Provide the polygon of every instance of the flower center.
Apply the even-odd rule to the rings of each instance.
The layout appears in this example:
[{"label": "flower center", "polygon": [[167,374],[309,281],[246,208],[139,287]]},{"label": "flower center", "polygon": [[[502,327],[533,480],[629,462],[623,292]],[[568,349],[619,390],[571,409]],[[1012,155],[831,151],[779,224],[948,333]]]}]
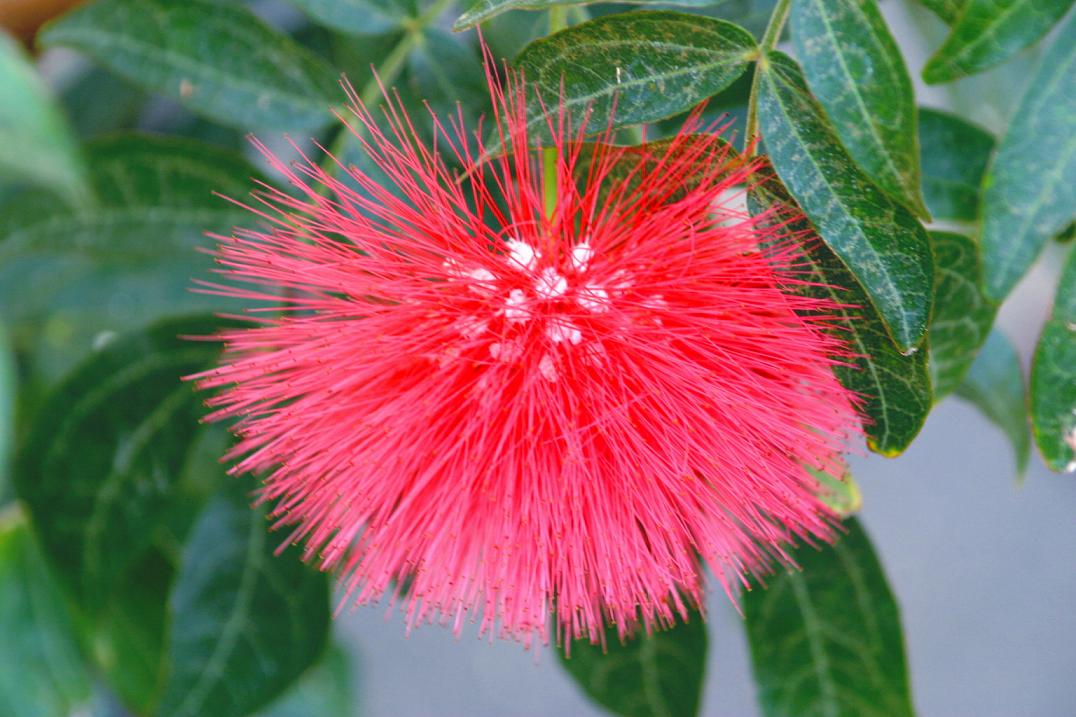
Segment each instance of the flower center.
[{"label": "flower center", "polygon": [[612,293],[626,288],[627,282],[618,281],[615,286],[606,287],[590,280],[587,275],[595,252],[587,241],[572,246],[564,272],[545,261],[537,248],[514,237],[506,242],[505,273],[499,276],[488,269],[463,267],[452,260],[446,260],[445,265],[452,277],[465,283],[469,291],[487,298],[494,309],[494,316],[487,319],[468,315],[456,321],[454,327],[464,339],[473,340],[485,334],[494,319],[502,317],[507,325],[521,330],[489,342],[488,351],[494,361],[515,362],[524,354],[523,331],[538,321],[548,344],[538,364],[538,371],[548,381],[558,380],[556,350],[588,343],[586,356],[593,357],[602,351],[600,343],[595,337],[585,337],[586,327],[576,320],[580,314],[598,315],[610,310]]}]

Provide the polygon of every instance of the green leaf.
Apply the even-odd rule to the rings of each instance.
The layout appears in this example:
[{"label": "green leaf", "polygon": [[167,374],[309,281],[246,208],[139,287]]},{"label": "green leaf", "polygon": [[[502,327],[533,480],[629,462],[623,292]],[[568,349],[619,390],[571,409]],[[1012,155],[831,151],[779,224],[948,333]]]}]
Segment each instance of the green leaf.
[{"label": "green leaf", "polygon": [[818,495],[829,509],[842,519],[854,514],[862,508],[862,495],[857,483],[847,470],[840,476],[835,475],[806,466],[807,470],[818,480],[821,489]]},{"label": "green leaf", "polygon": [[215,191],[238,198],[247,194],[254,168],[237,154],[193,141],[135,135],[118,135],[88,146],[92,186],[102,199],[98,206],[78,212],[59,207],[45,195],[17,196],[0,205],[0,300],[13,335],[24,334],[41,343],[34,367],[49,377],[61,375],[88,350],[99,333],[143,325],[171,313],[229,307],[222,299],[190,292],[193,277],[208,277],[213,259],[196,249],[212,244],[205,231],[229,234],[233,225],[252,225],[252,214],[211,193]]},{"label": "green leaf", "polygon": [[136,125],[146,101],[146,94],[122,78],[101,67],[91,66],[67,84],[62,93],[61,101],[77,135],[85,139],[102,136],[121,131]]},{"label": "green leaf", "polygon": [[936,231],[931,233],[935,258],[935,307],[930,326],[930,367],[935,400],[939,400],[957,388],[973,363],[977,352],[988,336],[998,308],[982,292],[982,265],[976,243],[967,237],[953,233]]},{"label": "green leaf", "polygon": [[0,636],[0,713],[8,717],[63,717],[78,713],[78,707],[90,699],[90,678],[80,659],[72,620],[59,589],[49,572],[35,543],[27,522],[15,508],[10,508],[0,516]]},{"label": "green leaf", "polygon": [[[456,20],[452,29],[457,32],[464,30],[484,22],[498,15],[514,10],[525,10],[538,11],[556,7],[585,5],[604,1],[602,0],[478,0]],[[622,4],[629,5],[633,4],[640,5],[658,4],[665,6],[704,7],[722,4],[728,0],[623,0]]]},{"label": "green leaf", "polygon": [[968,3],[968,0],[920,0],[921,4],[925,6],[933,12],[948,25],[952,26],[959,17]]},{"label": "green leaf", "polygon": [[1044,326],[1034,356],[1031,375],[1031,414],[1035,441],[1047,465],[1052,471],[1076,471],[1076,251],[1070,250],[1061,278],[1051,316]]},{"label": "green leaf", "polygon": [[783,53],[771,53],[761,68],[758,107],[760,128],[775,169],[823,239],[853,273],[899,348],[905,353],[914,350],[926,331],[932,300],[933,267],[929,239],[924,229],[906,209],[876,187],[848,155],[817,102],[811,97],[797,64]]},{"label": "green leaf", "polygon": [[791,7],[792,37],[810,89],[821,104],[848,153],[876,184],[921,217],[929,218],[920,190],[920,174],[916,127],[916,108],[911,80],[899,50],[874,0],[793,0]]},{"label": "green leaf", "polygon": [[802,717],[806,715],[825,715],[829,717],[901,717],[914,715],[909,686],[898,607],[868,537],[855,519],[845,521],[846,532],[833,546],[800,548],[792,556],[801,569],[789,569],[766,581],[768,586],[747,592],[743,600],[749,646],[762,712],[767,717]]},{"label": "green leaf", "polygon": [[[743,151],[746,139],[746,116],[754,72],[750,67],[747,72],[720,93],[709,99],[700,118],[704,126],[716,122],[731,124],[725,131],[725,137],[732,143],[738,151]],[[648,141],[654,138],[674,136],[680,132],[691,111],[661,121],[647,128],[647,137]]]},{"label": "green leaf", "polygon": [[32,65],[16,42],[0,29],[0,149],[0,178],[31,182],[52,190],[72,204],[85,206],[92,198],[86,180],[84,162],[70,127]]},{"label": "green leaf", "polygon": [[160,551],[152,550],[121,579],[104,606],[99,617],[93,621],[91,641],[94,662],[124,705],[135,714],[150,714],[160,694],[165,674],[164,647],[167,596],[175,570]]},{"label": "green leaf", "polygon": [[219,495],[205,508],[188,538],[169,604],[171,631],[168,655],[171,671],[158,714],[162,717],[242,717],[270,703],[321,657],[326,645],[329,626],[329,594],[327,577],[300,562],[295,550],[273,555],[281,537],[270,537],[264,508],[252,510],[247,490],[255,485],[249,478],[229,480]]},{"label": "green leaf", "polygon": [[990,334],[960,386],[956,389],[956,395],[969,401],[1006,434],[1013,446],[1018,475],[1022,475],[1026,468],[1030,452],[1030,440],[1027,423],[1025,386],[1018,354],[1008,339],[995,329]]},{"label": "green leaf", "polygon": [[191,254],[197,246],[207,244],[198,238],[206,231],[227,232],[237,221],[250,218],[250,213],[212,194],[216,192],[240,198],[248,192],[257,170],[238,154],[195,141],[138,134],[115,135],[89,145],[92,187],[102,197],[98,207],[84,211],[64,211],[36,196],[19,196],[5,206],[0,226],[0,263],[35,254],[62,255],[77,254],[103,261],[130,264],[169,256],[182,257]]},{"label": "green leaf", "polygon": [[263,711],[258,713],[258,717],[354,717],[358,701],[353,682],[353,667],[346,651],[338,644],[332,642],[326,655],[303,675],[297,684]]},{"label": "green leaf", "polygon": [[289,0],[317,22],[341,32],[360,35],[375,35],[391,31],[401,27],[414,11],[413,3],[402,0]]},{"label": "green leaf", "polygon": [[45,551],[90,614],[98,608],[120,578],[146,551],[204,411],[192,388],[178,377],[211,367],[220,349],[212,342],[185,340],[179,336],[206,336],[215,333],[221,322],[207,319],[188,319],[168,322],[124,336],[86,360],[56,388],[36,416],[20,456],[16,476],[16,490],[29,507]]},{"label": "green leaf", "polygon": [[490,103],[484,68],[473,49],[448,32],[431,27],[422,33],[408,59],[408,73],[413,95],[426,101],[432,110],[440,114],[454,113],[457,102],[461,104],[468,120],[472,120]]},{"label": "green leaf", "polygon": [[[1040,39],[1061,19],[1073,4],[1072,0],[969,0],[956,20],[946,41],[928,61],[923,71],[923,78],[929,84],[943,83],[980,72],[1003,62]],[[1062,31],[1057,42],[1068,45],[1071,51],[1072,35]]]},{"label": "green leaf", "polygon": [[957,116],[927,108],[919,108],[919,138],[923,196],[927,207],[935,219],[946,219],[970,222],[976,222],[979,216],[982,179],[995,146],[995,139],[991,134]]},{"label": "green leaf", "polygon": [[[556,113],[563,83],[563,104],[577,127],[589,111],[589,127],[604,129],[611,119],[614,127],[655,121],[681,112],[722,91],[745,72],[756,51],[755,40],[746,30],[724,21],[665,11],[650,11],[604,16],[533,42],[514,61],[552,113]],[[530,127],[540,138],[548,135],[547,119],[537,101],[531,107]]]},{"label": "green leaf", "polygon": [[650,634],[641,633],[622,643],[614,626],[605,629],[605,649],[581,639],[572,643],[568,658],[558,650],[564,668],[589,697],[612,713],[626,717],[691,717],[698,715],[705,676],[708,642],[706,626],[699,613],[693,613],[690,620],[665,630],[657,630]]},{"label": "green leaf", "polygon": [[1076,106],[1076,18],[1075,13],[1065,24],[1053,45],[1045,54],[1022,99],[1017,106],[1013,118],[984,181],[982,243],[984,255],[987,294],[1001,302],[1024,274],[1049,238],[1063,230],[1076,214],[1076,134],[1073,130]]},{"label": "green leaf", "polygon": [[[921,350],[908,355],[901,354],[890,339],[883,323],[869,308],[869,300],[859,283],[835,254],[821,241],[806,243],[803,268],[809,270],[808,277],[815,285],[809,289],[812,295],[831,300],[842,307],[835,310],[839,335],[856,357],[848,366],[836,366],[833,372],[842,384],[863,398],[861,410],[867,419],[863,427],[870,449],[888,457],[899,455],[919,433],[933,403],[931,389],[927,351]],[[782,186],[772,179],[749,192],[748,201],[752,214],[757,215],[770,208],[778,210],[776,218],[799,217],[787,229],[809,235],[815,232]]]},{"label": "green leaf", "polygon": [[267,25],[239,4],[199,0],[98,0],[65,15],[42,30],[38,38],[44,47],[64,46],[79,50],[142,88],[172,97],[194,111],[222,124],[243,129],[286,130],[297,133],[315,131],[331,120],[329,109],[340,95],[333,69],[297,43]]}]

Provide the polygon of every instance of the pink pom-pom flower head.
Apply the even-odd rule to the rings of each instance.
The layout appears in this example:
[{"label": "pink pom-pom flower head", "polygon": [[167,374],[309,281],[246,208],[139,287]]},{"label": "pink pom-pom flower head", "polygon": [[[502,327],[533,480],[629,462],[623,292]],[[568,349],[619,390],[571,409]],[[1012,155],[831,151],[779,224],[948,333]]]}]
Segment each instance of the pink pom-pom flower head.
[{"label": "pink pom-pom flower head", "polygon": [[[716,132],[693,119],[672,140],[630,149],[582,140],[593,128],[571,125],[563,106],[542,127],[555,154],[533,151],[522,77],[489,74],[499,146],[493,158],[456,116],[446,126],[434,117],[435,143],[423,144],[399,102],[389,102],[381,123],[352,95],[352,133],[387,179],[386,187],[352,166],[326,172],[310,159],[288,166],[261,150],[298,191],[295,196],[267,187],[255,195],[265,227],[221,238],[216,255],[224,281],[204,289],[264,304],[247,327],[224,332],[226,351],[221,367],[195,377],[203,389],[216,389],[211,420],[235,419],[234,472],[259,474],[279,522],[322,568],[340,572],[349,603],[401,597],[409,625],[435,620],[525,641],[584,638],[597,641],[610,622],[624,635],[671,624],[702,603],[705,565],[728,591],[784,558],[789,542],[831,539],[834,519],[810,470],[840,474],[843,451],[857,424],[856,398],[836,381],[831,368],[849,356],[831,326],[834,304],[810,297],[802,264],[803,239],[772,218],[754,219],[732,206],[757,167],[738,160]],[[464,169],[463,179],[443,161],[446,152]]]}]

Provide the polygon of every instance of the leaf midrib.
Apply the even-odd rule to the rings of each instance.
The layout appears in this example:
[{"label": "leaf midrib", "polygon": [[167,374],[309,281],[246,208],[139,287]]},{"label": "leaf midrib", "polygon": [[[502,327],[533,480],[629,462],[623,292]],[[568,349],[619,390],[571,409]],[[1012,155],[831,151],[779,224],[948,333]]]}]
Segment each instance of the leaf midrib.
[{"label": "leaf midrib", "polygon": [[[868,252],[880,276],[897,300],[900,319],[900,330],[910,337],[912,333],[905,317],[908,311],[903,300],[903,292],[896,287],[889,272],[879,254],[862,229],[860,220],[852,215],[838,193],[833,191],[833,185],[821,170],[814,158],[813,151],[807,149],[812,145],[804,141],[799,130],[782,103],[778,99],[775,103],[785,119],[785,123],[791,128],[800,144],[805,150],[806,161],[811,165],[830,195],[836,202],[855,226],[861,248]],[[889,330],[889,323],[879,305],[874,293],[861,283],[853,270],[852,271],[875,311]],[[775,83],[774,72],[768,71],[771,84]],[[795,86],[788,84],[788,88],[794,92],[800,93]],[[893,201],[876,190],[885,201]],[[839,252],[834,248],[839,260],[845,263]],[[774,85],[773,90],[775,100],[778,94],[777,89]],[[912,342],[909,347],[914,347],[917,342]]]},{"label": "leaf midrib", "polygon": [[[328,121],[331,102],[327,97],[321,102],[308,95],[301,95],[278,88],[255,83],[239,76],[220,71],[220,66],[202,64],[165,46],[161,47],[141,42],[129,36],[82,27],[74,29],[66,29],[59,35],[60,39],[56,44],[64,44],[65,35],[68,39],[84,38],[88,40],[113,44],[150,63],[189,72],[199,81],[230,85],[249,95],[261,96],[270,90],[274,97],[284,99],[285,103],[306,111],[322,114]],[[79,48],[98,57],[99,47]],[[171,64],[153,61],[165,57]],[[101,56],[102,61],[108,59]],[[280,69],[274,64],[274,69]]]},{"label": "leaf midrib", "polygon": [[[840,51],[841,45],[833,28],[828,15],[818,0],[812,0],[816,6],[819,15],[833,46],[836,50],[836,59],[846,80],[845,85],[849,87],[870,135],[892,177],[907,192],[909,188],[909,183],[900,169],[896,167],[887,145],[880,135],[872,113],[868,111],[862,96],[857,90],[857,86],[851,79],[851,74],[846,62],[844,53]],[[891,75],[896,74],[893,67],[887,63],[887,68]],[[863,25],[870,27],[869,21]]]},{"label": "leaf midrib", "polygon": [[224,673],[221,666],[228,660],[234,650],[250,607],[261,561],[260,552],[264,544],[265,536],[264,526],[256,520],[252,520],[248,519],[248,540],[243,569],[235,600],[211,654],[198,674],[198,678],[174,713],[178,717],[185,715],[198,715],[207,695],[212,688],[211,680],[215,679]]}]

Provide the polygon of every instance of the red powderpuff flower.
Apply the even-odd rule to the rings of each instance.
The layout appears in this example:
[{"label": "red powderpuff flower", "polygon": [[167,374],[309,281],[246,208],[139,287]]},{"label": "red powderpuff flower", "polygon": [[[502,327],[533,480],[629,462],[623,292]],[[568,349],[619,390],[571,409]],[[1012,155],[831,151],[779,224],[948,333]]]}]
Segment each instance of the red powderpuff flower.
[{"label": "red powderpuff flower", "polygon": [[[488,160],[478,132],[470,141],[458,115],[447,127],[434,117],[434,147],[423,144],[399,103],[388,106],[385,131],[351,92],[355,136],[388,180],[384,187],[355,167],[338,167],[351,182],[339,180],[308,159],[291,167],[263,152],[300,192],[297,198],[267,187],[258,196],[266,228],[221,239],[216,258],[227,281],[208,290],[269,304],[249,327],[225,332],[224,365],[196,377],[204,389],[219,389],[210,420],[237,418],[234,472],[264,475],[263,497],[321,567],[341,572],[351,602],[404,598],[409,625],[437,619],[459,630],[465,620],[480,621],[480,631],[524,640],[580,637],[601,641],[606,622],[616,623],[621,634],[670,624],[702,602],[704,563],[729,592],[748,574],[763,572],[792,540],[831,539],[834,519],[809,468],[835,473],[857,420],[854,397],[835,380],[831,368],[848,354],[829,326],[835,305],[804,295],[800,236],[727,207],[730,190],[749,181],[753,167],[737,161],[718,135],[692,119],[673,140],[632,151],[582,142],[587,125],[572,129],[563,106],[545,126],[558,155],[555,166],[530,149],[523,78],[509,74],[503,89],[490,77],[494,114],[504,152]],[[446,167],[446,150],[465,169],[466,182]],[[549,212],[542,192],[554,187],[556,207]]]}]

